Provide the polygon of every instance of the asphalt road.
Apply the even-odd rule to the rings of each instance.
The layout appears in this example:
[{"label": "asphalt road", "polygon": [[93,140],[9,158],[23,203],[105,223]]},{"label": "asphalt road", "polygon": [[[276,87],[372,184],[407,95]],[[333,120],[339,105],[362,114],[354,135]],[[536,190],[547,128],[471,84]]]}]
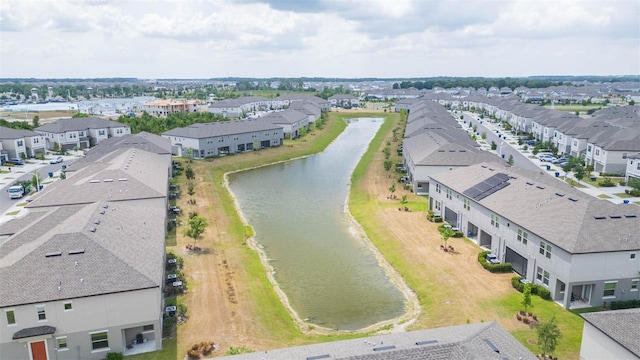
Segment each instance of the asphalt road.
[{"label": "asphalt road", "polygon": [[[23,174],[7,183],[0,189],[0,215],[6,212],[15,204],[24,202],[24,198],[20,199],[10,199],[7,191],[10,185],[17,181],[24,180],[31,180],[34,174],[33,170]],[[55,173],[61,171],[62,165],[68,166],[75,160],[69,160],[56,164],[52,164],[46,163],[36,169],[40,174],[40,178],[44,182],[48,181],[49,178],[48,173],[50,172]],[[12,168],[14,175],[21,171],[25,168],[17,165]]]},{"label": "asphalt road", "polygon": [[464,112],[464,120],[472,119],[473,124],[477,124],[477,130],[479,133],[486,132],[487,136],[486,141],[489,145],[493,140],[498,146],[497,150],[498,156],[503,153],[505,155],[504,160],[508,159],[511,154],[514,158],[514,162],[513,166],[532,171],[541,171],[542,169],[539,165],[535,163],[525,155],[514,149],[512,145],[509,144],[507,140],[498,137],[496,131],[485,126],[485,120],[478,118],[477,115],[469,112]]}]

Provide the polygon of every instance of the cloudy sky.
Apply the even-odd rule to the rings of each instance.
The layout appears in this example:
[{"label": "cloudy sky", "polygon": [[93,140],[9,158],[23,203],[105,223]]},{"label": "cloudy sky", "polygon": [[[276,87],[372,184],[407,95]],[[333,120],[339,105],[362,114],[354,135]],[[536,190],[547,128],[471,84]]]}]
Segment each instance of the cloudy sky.
[{"label": "cloudy sky", "polygon": [[640,0],[432,0],[175,0],[171,1],[135,0],[1,0],[0,5],[0,77],[34,77],[38,78],[85,77],[200,78],[235,76],[246,77],[366,77],[409,78],[435,76],[480,76],[491,77],[545,75],[603,75],[640,74]]}]

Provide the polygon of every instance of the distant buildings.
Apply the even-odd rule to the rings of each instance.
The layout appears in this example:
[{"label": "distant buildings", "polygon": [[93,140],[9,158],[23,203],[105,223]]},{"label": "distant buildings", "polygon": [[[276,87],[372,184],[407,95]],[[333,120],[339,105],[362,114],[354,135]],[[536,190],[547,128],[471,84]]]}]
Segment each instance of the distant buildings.
[{"label": "distant buildings", "polygon": [[142,106],[142,110],[152,115],[160,117],[165,117],[170,114],[175,113],[186,113],[197,112],[200,104],[200,102],[196,100],[154,100],[146,103]]}]

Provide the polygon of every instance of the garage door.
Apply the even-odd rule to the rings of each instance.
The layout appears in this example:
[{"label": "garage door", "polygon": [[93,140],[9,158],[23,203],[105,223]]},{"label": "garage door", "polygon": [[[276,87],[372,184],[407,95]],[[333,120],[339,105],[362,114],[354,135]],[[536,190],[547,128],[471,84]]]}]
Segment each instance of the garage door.
[{"label": "garage door", "polygon": [[445,207],[445,216],[444,220],[448,223],[455,227],[456,225],[457,227],[457,213],[454,211],[450,209]]},{"label": "garage door", "polygon": [[524,257],[520,255],[508,247],[506,248],[505,261],[512,263],[512,269],[517,273],[522,276],[526,278],[527,268],[528,264],[528,260]]}]

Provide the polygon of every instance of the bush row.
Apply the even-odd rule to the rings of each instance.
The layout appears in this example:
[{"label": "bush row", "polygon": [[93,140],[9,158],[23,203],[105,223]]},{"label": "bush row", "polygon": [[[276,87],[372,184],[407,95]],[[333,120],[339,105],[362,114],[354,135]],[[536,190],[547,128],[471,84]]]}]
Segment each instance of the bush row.
[{"label": "bush row", "polygon": [[[462,231],[454,231],[452,237],[457,238],[462,238],[464,235]],[[451,226],[451,225],[447,223],[444,223],[438,226],[438,230],[441,234],[444,230],[445,226]]]},{"label": "bush row", "polygon": [[610,307],[610,309],[614,310],[623,309],[640,308],[640,300],[637,300],[633,299],[635,300],[621,301],[615,301],[611,302]]},{"label": "bush row", "polygon": [[485,258],[487,254],[491,253],[491,251],[483,251],[478,254],[478,260],[483,267],[487,270],[493,273],[506,273],[512,271],[512,267],[511,263],[490,264]]},{"label": "bush row", "polygon": [[[531,284],[531,293],[537,295],[545,300],[551,300],[551,295],[550,291],[543,286],[536,284]],[[524,288],[524,284],[520,281],[524,278],[520,276],[512,277],[511,283],[512,281],[512,286],[520,292],[523,292]]]}]

